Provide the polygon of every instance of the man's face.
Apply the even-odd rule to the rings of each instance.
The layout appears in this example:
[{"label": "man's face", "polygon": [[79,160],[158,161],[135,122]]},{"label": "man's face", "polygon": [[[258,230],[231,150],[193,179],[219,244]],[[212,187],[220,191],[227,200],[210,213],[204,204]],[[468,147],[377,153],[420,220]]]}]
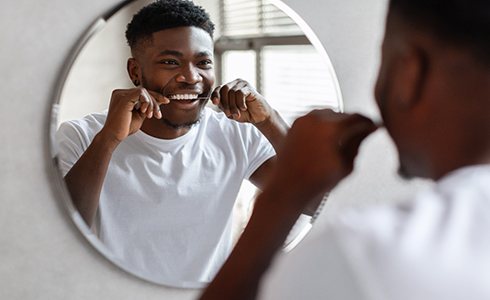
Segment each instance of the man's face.
[{"label": "man's face", "polygon": [[207,32],[197,27],[178,27],[153,33],[151,41],[143,41],[136,55],[136,61],[140,68],[140,74],[142,85],[147,89],[164,94],[172,102],[161,106],[162,112],[162,120],[168,125],[176,127],[188,126],[198,121],[202,110],[208,100],[194,100],[198,97],[205,97],[209,95],[215,81],[213,53],[213,40]]}]

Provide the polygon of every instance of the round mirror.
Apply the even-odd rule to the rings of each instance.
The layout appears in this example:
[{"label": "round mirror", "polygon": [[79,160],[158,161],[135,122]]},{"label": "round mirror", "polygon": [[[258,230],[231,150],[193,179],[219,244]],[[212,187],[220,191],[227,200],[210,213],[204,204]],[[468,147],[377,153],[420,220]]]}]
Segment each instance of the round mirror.
[{"label": "round mirror", "polygon": [[[253,118],[270,113],[280,118],[271,130],[280,132],[278,124],[289,125],[298,117],[314,109],[323,108],[342,110],[341,96],[337,80],[327,54],[307,27],[288,7],[279,1],[253,0],[145,1],[127,1],[96,21],[76,46],[59,87],[59,94],[53,106],[52,138],[53,158],[58,168],[68,209],[76,224],[87,238],[103,255],[128,272],[152,282],[177,287],[201,287],[210,281],[226,259],[244,228],[251,213],[255,197],[272,163],[276,146],[274,138]],[[291,249],[302,239],[315,219],[315,208],[300,218],[285,244],[285,250]],[[157,13],[174,18],[166,28],[154,32],[146,20],[153,18]],[[241,115],[249,118],[228,116],[222,112],[224,102],[231,103],[236,98],[236,105],[244,105]],[[208,101],[214,88],[224,86],[241,77],[231,86],[241,94],[217,93],[219,102]],[[130,48],[124,35],[131,19],[133,24],[130,35]],[[191,123],[174,123],[193,115]],[[215,26],[212,32],[203,8]],[[161,108],[162,119],[156,118],[157,107]],[[116,135],[126,128],[123,140]],[[152,102],[155,116],[148,116]],[[144,8],[138,19],[132,17]]]}]

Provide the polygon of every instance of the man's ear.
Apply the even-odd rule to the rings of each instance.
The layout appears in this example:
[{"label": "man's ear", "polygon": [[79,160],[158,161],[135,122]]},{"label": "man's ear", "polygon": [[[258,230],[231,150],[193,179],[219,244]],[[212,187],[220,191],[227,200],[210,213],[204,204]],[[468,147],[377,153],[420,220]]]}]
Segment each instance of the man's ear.
[{"label": "man's ear", "polygon": [[427,80],[427,74],[429,66],[429,62],[427,53],[422,48],[411,47],[405,50],[398,60],[398,71],[395,78],[392,79],[396,82],[395,85],[394,90],[397,95],[396,99],[402,107],[408,108],[418,104],[422,97]]},{"label": "man's ear", "polygon": [[132,81],[135,86],[139,86],[141,83],[142,77],[141,72],[141,68],[139,64],[135,58],[132,57],[128,59],[127,64],[127,71],[131,81]]}]

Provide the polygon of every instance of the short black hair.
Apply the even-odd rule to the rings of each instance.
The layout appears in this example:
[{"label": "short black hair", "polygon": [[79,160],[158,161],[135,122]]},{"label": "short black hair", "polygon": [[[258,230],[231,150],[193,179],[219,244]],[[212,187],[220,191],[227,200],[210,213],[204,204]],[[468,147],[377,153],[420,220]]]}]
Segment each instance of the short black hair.
[{"label": "short black hair", "polygon": [[435,37],[442,41],[470,51],[474,57],[483,62],[490,65],[490,0],[390,0],[390,10],[395,12],[412,26],[431,33]]},{"label": "short black hair", "polygon": [[131,49],[135,47],[139,41],[150,38],[153,33],[163,30],[168,29],[185,26],[192,26],[200,28],[208,32],[212,38],[213,36],[215,25],[210,19],[209,15],[202,7],[195,4],[189,0],[158,0],[144,7],[135,14],[130,22],[127,26],[126,35],[127,42]]}]

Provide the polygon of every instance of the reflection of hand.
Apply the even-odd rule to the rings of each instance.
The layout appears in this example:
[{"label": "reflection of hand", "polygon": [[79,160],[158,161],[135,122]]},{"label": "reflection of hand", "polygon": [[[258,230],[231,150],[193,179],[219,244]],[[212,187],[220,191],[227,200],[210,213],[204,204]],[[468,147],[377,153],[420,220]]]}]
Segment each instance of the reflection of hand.
[{"label": "reflection of hand", "polygon": [[248,82],[241,79],[237,79],[229,83],[215,88],[211,96],[212,103],[218,106],[228,117],[240,122],[248,122],[254,124],[260,123],[271,117],[272,109],[268,104],[263,96],[258,93]]},{"label": "reflection of hand", "polygon": [[162,95],[144,88],[138,86],[138,88],[113,90],[106,122],[101,132],[107,137],[113,138],[115,141],[120,142],[130,135],[139,130],[145,118],[157,117],[159,120],[162,116],[159,105],[169,103],[168,99]]},{"label": "reflection of hand", "polygon": [[329,191],[353,170],[353,162],[362,141],[377,128],[371,120],[358,114],[350,114],[336,113],[331,110],[318,110],[296,120],[289,132],[282,151],[278,153],[277,169],[273,180],[274,186],[283,188],[287,194],[291,195],[293,199],[300,199],[305,203],[297,203],[293,205],[306,206],[309,200],[318,195]]}]

